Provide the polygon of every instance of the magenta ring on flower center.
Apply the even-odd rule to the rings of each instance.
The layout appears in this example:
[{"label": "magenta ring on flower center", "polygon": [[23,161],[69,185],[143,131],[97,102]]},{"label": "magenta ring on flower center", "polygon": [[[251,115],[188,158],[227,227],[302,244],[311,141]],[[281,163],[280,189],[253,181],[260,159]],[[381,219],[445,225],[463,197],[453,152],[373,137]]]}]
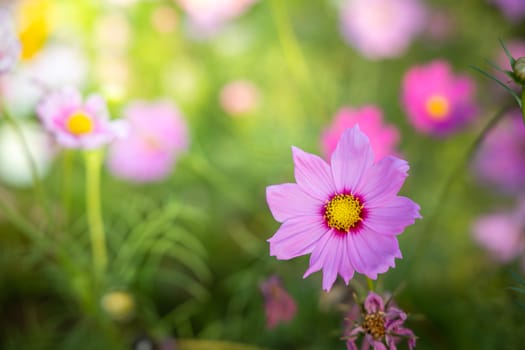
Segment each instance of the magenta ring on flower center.
[{"label": "magenta ring on flower center", "polygon": [[353,233],[359,229],[366,214],[366,210],[363,199],[360,196],[349,193],[335,193],[325,204],[322,209],[322,212],[326,225],[331,228],[342,234]]}]

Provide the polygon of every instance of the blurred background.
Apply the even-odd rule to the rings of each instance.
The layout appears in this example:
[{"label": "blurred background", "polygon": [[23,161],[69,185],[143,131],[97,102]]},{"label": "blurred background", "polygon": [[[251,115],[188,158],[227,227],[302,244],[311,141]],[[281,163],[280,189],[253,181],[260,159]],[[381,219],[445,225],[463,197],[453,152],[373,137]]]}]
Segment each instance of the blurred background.
[{"label": "blurred background", "polygon": [[[498,40],[502,39],[516,58],[525,55],[525,3],[520,0],[365,1],[235,0],[25,0],[0,3],[11,10],[23,49],[16,68],[0,77],[1,106],[16,122],[28,145],[25,149],[12,125],[0,116],[0,349],[344,349],[343,332],[344,305],[352,301],[352,291],[363,291],[362,275],[346,287],[340,278],[330,293],[321,290],[321,272],[302,280],[309,263],[307,255],[286,262],[270,257],[267,240],[279,227],[266,205],[265,188],[269,185],[294,181],[291,145],[324,156],[323,137],[343,107],[356,111],[368,105],[381,110],[383,123],[398,130],[394,152],[410,162],[410,174],[401,192],[420,204],[422,217],[399,237],[403,258],[377,281],[378,290],[394,292],[397,304],[409,313],[408,325],[418,337],[417,349],[520,349],[525,343],[525,219],[522,193],[525,189],[525,129],[512,95],[471,67],[475,66],[493,74],[517,91],[519,87],[489,65],[488,59],[504,69],[511,69]],[[101,196],[109,259],[106,280],[100,285],[93,281],[85,204],[85,171],[81,151],[62,150],[51,142],[38,121],[35,109],[46,91],[72,85],[85,94],[98,93],[107,100],[112,119],[128,119],[133,107],[165,104],[179,124],[170,138],[180,137],[180,144],[156,174],[148,172],[155,167],[143,154],[125,154],[131,172],[111,163],[118,151],[109,146],[101,180]],[[463,121],[443,134],[419,125],[405,95],[408,89],[422,90],[438,78],[421,75],[420,86],[407,86],[406,74],[418,66],[420,70],[437,60],[449,67],[448,75],[468,80],[474,89],[465,97],[470,108]],[[264,312],[269,298],[260,288],[269,277],[276,276],[297,307],[282,323],[269,325]],[[40,177],[39,185],[32,182],[28,152]],[[519,121],[506,131],[494,134],[513,118]]]}]

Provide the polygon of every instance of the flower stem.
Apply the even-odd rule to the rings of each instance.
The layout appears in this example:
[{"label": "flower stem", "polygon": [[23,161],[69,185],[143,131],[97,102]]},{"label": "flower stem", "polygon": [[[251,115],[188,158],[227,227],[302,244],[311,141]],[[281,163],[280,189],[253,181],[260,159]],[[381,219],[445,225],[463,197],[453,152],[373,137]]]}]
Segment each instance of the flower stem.
[{"label": "flower stem", "polygon": [[102,154],[101,150],[85,151],[86,177],[86,202],[88,223],[92,247],[92,252],[95,274],[101,278],[105,271],[107,263],[106,241],[102,217],[100,195],[100,171],[102,158]]},{"label": "flower stem", "polygon": [[367,282],[368,286],[368,289],[373,292],[374,290],[374,284],[373,280],[368,277],[366,277]]},{"label": "flower stem", "polygon": [[521,110],[524,123],[525,123],[525,88],[522,88],[521,97]]}]

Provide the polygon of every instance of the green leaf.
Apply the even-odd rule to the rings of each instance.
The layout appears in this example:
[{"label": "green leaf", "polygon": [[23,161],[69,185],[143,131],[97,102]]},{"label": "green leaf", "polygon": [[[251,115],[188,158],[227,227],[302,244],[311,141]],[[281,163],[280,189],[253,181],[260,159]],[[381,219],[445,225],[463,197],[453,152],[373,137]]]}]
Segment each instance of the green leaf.
[{"label": "green leaf", "polygon": [[495,77],[491,75],[483,70],[475,66],[469,66],[473,69],[477,71],[483,75],[494,81],[504,88],[506,90],[514,97],[520,108],[522,108],[522,105],[521,100],[513,90],[505,84]]}]

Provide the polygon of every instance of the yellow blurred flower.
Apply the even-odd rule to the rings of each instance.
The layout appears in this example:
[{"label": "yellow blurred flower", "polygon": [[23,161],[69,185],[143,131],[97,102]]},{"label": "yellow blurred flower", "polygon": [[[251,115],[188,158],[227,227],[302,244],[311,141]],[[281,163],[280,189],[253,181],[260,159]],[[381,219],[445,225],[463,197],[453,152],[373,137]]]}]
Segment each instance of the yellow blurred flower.
[{"label": "yellow blurred flower", "polygon": [[122,291],[114,291],[107,293],[103,296],[101,301],[101,305],[104,311],[113,319],[117,321],[127,321],[134,317],[135,311],[135,302],[133,297],[130,293]]},{"label": "yellow blurred flower", "polygon": [[31,59],[44,45],[50,33],[51,22],[50,18],[51,10],[51,0],[20,0],[15,7],[15,14],[20,41],[22,45],[22,50],[21,59],[26,60]]}]

